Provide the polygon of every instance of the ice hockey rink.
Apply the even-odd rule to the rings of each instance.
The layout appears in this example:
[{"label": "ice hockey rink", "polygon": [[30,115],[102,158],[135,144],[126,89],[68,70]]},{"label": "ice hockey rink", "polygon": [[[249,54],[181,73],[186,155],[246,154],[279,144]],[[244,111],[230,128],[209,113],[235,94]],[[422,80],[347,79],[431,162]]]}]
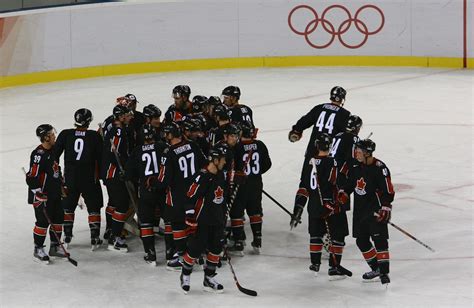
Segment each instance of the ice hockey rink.
[{"label": "ice hockey rink", "polygon": [[[1,137],[0,272],[0,307],[169,307],[176,306],[213,307],[217,306],[234,307],[473,307],[473,105],[474,74],[472,70],[412,68],[346,68],[303,67],[291,68],[222,70],[151,74],[89,79],[35,85],[0,90]],[[164,263],[164,242],[160,237],[156,241],[159,265],[154,268],[144,262],[142,245],[138,238],[128,238],[130,253],[122,254],[106,250],[90,251],[86,210],[77,209],[71,256],[80,263],[77,268],[63,260],[44,265],[33,262],[33,238],[34,212],[26,200],[26,186],[21,168],[28,166],[30,152],[39,143],[34,133],[38,124],[51,123],[58,131],[72,127],[74,110],[83,107],[91,109],[94,115],[94,127],[111,113],[116,98],[130,92],[138,96],[140,111],[146,104],[155,103],[164,112],[171,103],[171,89],[178,84],[189,84],[193,95],[218,95],[226,85],[239,85],[242,91],[241,102],[252,107],[260,138],[268,145],[274,167],[264,176],[264,189],[291,211],[300,173],[304,152],[310,133],[308,129],[299,143],[290,143],[286,136],[292,125],[315,105],[327,101],[329,90],[337,84],[348,90],[345,107],[363,118],[364,125],[359,136],[366,137],[370,132],[378,147],[373,155],[385,162],[391,170],[396,193],[393,205],[392,221],[435,249],[434,254],[390,226],[391,282],[387,289],[379,283],[362,283],[361,276],[368,268],[352,237],[347,237],[342,264],[354,273],[353,277],[333,282],[328,281],[326,260],[318,277],[309,271],[309,240],[306,211],[303,217],[303,224],[290,232],[290,217],[264,196],[263,250],[261,255],[251,255],[249,239],[244,258],[233,257],[233,264],[240,282],[244,287],[258,291],[258,297],[250,297],[238,291],[227,264],[218,270],[218,278],[225,288],[224,294],[210,294],[202,291],[203,271],[195,269],[191,277],[191,292],[184,296],[179,285],[179,273],[166,271]],[[102,234],[106,222],[103,216]]]}]

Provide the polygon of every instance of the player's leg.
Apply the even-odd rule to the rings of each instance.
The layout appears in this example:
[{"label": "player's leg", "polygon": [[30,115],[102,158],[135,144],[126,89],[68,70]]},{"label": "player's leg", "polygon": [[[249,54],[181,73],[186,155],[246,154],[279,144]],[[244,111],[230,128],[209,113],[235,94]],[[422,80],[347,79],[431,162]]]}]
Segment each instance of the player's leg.
[{"label": "player's leg", "polygon": [[51,220],[52,224],[49,231],[50,241],[50,248],[49,253],[50,257],[66,258],[64,251],[60,247],[60,242],[63,229],[64,217],[64,212],[60,198],[57,199],[48,199],[47,206],[46,210],[48,215]]},{"label": "player's leg", "polygon": [[315,215],[310,212],[308,216],[308,231],[310,235],[310,258],[311,264],[309,269],[315,272],[315,276],[319,272],[321,261],[321,257],[323,246],[323,242],[322,238],[325,232],[325,228],[324,221],[317,215]]},{"label": "player's leg", "polygon": [[189,292],[190,286],[190,276],[193,270],[193,266],[197,259],[205,249],[206,245],[206,241],[208,237],[208,226],[203,226],[199,225],[196,231],[196,233],[190,236],[187,242],[187,246],[183,254],[183,258],[182,262],[180,279],[182,288],[185,293]]},{"label": "player's leg", "polygon": [[371,226],[371,236],[375,246],[376,252],[376,258],[380,275],[380,279],[382,284],[390,283],[389,272],[390,257],[389,256],[388,231],[387,223],[381,223],[374,220]]},{"label": "player's leg", "polygon": [[142,191],[140,195],[138,206],[138,216],[140,224],[140,237],[142,241],[145,253],[144,259],[148,264],[156,265],[156,261],[155,240],[154,233],[153,229],[155,216],[156,193]]},{"label": "player's leg", "polygon": [[356,239],[356,243],[364,258],[367,263],[372,270],[362,275],[364,281],[370,281],[375,278],[379,277],[379,272],[378,263],[376,257],[376,251],[370,240],[370,222],[366,219],[358,222],[357,231],[356,233],[354,229],[353,235]]},{"label": "player's leg", "polygon": [[45,216],[41,207],[37,207],[39,208],[34,208],[35,216],[36,219],[35,224],[33,231],[34,247],[34,254],[35,261],[41,262],[47,264],[49,263],[49,257],[44,249],[44,244],[49,224]]},{"label": "player's leg", "polygon": [[73,235],[73,229],[75,217],[75,212],[78,202],[80,193],[74,187],[70,189],[69,188],[68,193],[66,198],[62,200],[62,205],[64,209],[64,232],[65,238],[64,240],[67,246],[71,242]]},{"label": "player's leg", "polygon": [[125,240],[122,236],[123,227],[127,216],[127,212],[129,207],[129,196],[126,188],[125,183],[117,179],[112,179],[105,181],[108,188],[108,192],[110,193],[109,198],[112,203],[115,207],[112,217],[112,223],[111,227],[112,233],[109,239],[109,250],[119,251],[124,252],[128,252],[128,247]]},{"label": "player's leg", "polygon": [[102,240],[98,237],[100,236],[101,220],[101,216],[100,211],[103,206],[103,196],[99,182],[98,184],[92,183],[91,185],[87,185],[82,192],[83,197],[85,202],[87,206],[88,214],[88,222],[90,230],[91,244],[93,250],[97,249],[102,243]]},{"label": "player's leg", "polygon": [[245,206],[247,199],[247,190],[245,189],[245,185],[241,185],[238,192],[235,200],[229,213],[231,224],[231,229],[234,242],[232,246],[231,244],[228,249],[231,252],[233,252],[238,255],[243,256],[244,244],[244,218],[243,220]]},{"label": "player's leg", "polygon": [[255,253],[259,253],[262,246],[262,230],[263,220],[262,197],[262,191],[263,185],[262,185],[261,178],[255,185],[253,189],[248,192],[248,201],[246,205],[246,210],[249,217],[250,223],[251,228],[253,236],[253,240],[251,244],[253,248]]},{"label": "player's leg", "polygon": [[221,252],[222,252],[224,239],[224,230],[223,226],[210,226],[209,229],[207,247],[208,245],[208,251],[206,263],[204,271],[204,278],[203,285],[205,291],[216,293],[222,293],[224,288],[223,285],[218,282],[215,277],[216,275],[216,269],[218,265]]}]

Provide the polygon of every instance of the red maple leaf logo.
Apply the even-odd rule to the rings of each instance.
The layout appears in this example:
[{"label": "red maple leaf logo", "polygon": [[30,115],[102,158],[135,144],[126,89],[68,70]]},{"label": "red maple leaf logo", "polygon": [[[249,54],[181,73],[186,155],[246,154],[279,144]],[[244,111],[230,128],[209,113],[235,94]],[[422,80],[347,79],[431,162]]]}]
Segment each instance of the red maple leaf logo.
[{"label": "red maple leaf logo", "polygon": [[215,191],[214,190],[215,197],[213,201],[214,203],[219,204],[223,202],[224,198],[224,191],[219,185]]},{"label": "red maple leaf logo", "polygon": [[355,188],[362,190],[364,190],[366,186],[366,184],[364,180],[364,178],[359,178],[361,179],[357,180],[357,187]]}]

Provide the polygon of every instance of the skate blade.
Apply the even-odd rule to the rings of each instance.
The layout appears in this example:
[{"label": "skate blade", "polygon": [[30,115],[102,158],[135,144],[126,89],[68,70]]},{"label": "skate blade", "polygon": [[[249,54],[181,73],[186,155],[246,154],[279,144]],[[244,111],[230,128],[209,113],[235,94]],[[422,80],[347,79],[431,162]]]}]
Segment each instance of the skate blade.
[{"label": "skate blade", "polygon": [[33,257],[34,262],[45,265],[49,265],[50,264],[50,260],[46,261],[41,260],[35,257]]},{"label": "skate blade", "polygon": [[126,253],[128,252],[128,248],[114,248],[116,247],[112,245],[108,245],[108,248],[106,248],[110,251],[118,252],[122,253]]},{"label": "skate blade", "polygon": [[242,257],[244,256],[244,252],[242,251],[229,251],[229,254],[236,257]]},{"label": "skate blade", "polygon": [[145,261],[146,263],[152,267],[156,267],[157,266],[157,262],[155,261]]},{"label": "skate blade", "polygon": [[173,272],[180,272],[182,271],[182,267],[171,267],[167,266],[166,269],[167,270]]},{"label": "skate blade", "polygon": [[210,287],[203,286],[203,291],[216,294],[220,294],[224,292],[223,288],[222,290],[216,290]]},{"label": "skate blade", "polygon": [[329,276],[329,281],[336,281],[345,279],[348,277],[345,275],[336,275],[334,276]]},{"label": "skate blade", "polygon": [[363,284],[364,283],[369,283],[367,284],[378,282],[380,282],[380,278],[378,277],[371,279],[362,279]]}]

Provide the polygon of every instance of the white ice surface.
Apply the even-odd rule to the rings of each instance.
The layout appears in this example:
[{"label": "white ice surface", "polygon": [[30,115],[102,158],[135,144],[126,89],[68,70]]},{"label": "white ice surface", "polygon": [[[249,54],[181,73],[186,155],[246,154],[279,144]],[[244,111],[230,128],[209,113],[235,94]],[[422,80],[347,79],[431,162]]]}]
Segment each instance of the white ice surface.
[{"label": "white ice surface", "polygon": [[[208,307],[218,306],[327,307],[473,307],[473,301],[473,128],[473,71],[459,70],[407,68],[307,68],[222,70],[138,75],[80,80],[0,90],[1,137],[0,216],[0,306],[99,307],[189,306]],[[131,252],[123,256],[103,249],[93,253],[89,250],[89,234],[86,211],[77,209],[72,256],[80,263],[77,268],[63,261],[44,266],[32,261],[34,212],[26,202],[26,187],[21,167],[27,167],[31,150],[38,144],[34,131],[38,124],[52,123],[58,131],[72,126],[74,110],[83,107],[91,109],[95,117],[94,126],[111,113],[116,97],[133,92],[140,100],[139,109],[150,103],[157,104],[164,112],[171,102],[170,91],[177,84],[190,84],[193,94],[216,95],[228,84],[239,85],[243,93],[241,102],[252,107],[260,138],[268,145],[274,167],[264,176],[265,189],[288,208],[292,209],[304,152],[311,131],[306,131],[303,140],[294,144],[287,141],[287,133],[292,124],[316,104],[326,101],[330,87],[340,85],[348,89],[346,107],[353,113],[361,116],[365,124],[361,133],[362,138],[373,131],[373,139],[377,144],[375,155],[390,167],[397,193],[393,208],[393,221],[435,249],[435,254],[390,227],[391,283],[386,291],[380,284],[361,284],[361,274],[368,269],[352,237],[348,237],[342,264],[354,272],[354,277],[332,283],[327,280],[327,263],[323,264],[320,276],[316,278],[308,269],[309,261],[306,213],[302,225],[289,232],[289,216],[264,196],[263,254],[259,256],[247,255],[243,258],[234,258],[234,265],[241,285],[259,291],[257,298],[247,297],[236,289],[228,265],[218,270],[218,277],[225,286],[225,294],[219,295],[201,292],[203,273],[195,270],[191,278],[191,292],[185,296],[179,289],[179,274],[166,271],[164,267],[163,240],[157,241],[160,265],[154,269],[144,263],[141,243],[136,237],[129,240]]]}]

